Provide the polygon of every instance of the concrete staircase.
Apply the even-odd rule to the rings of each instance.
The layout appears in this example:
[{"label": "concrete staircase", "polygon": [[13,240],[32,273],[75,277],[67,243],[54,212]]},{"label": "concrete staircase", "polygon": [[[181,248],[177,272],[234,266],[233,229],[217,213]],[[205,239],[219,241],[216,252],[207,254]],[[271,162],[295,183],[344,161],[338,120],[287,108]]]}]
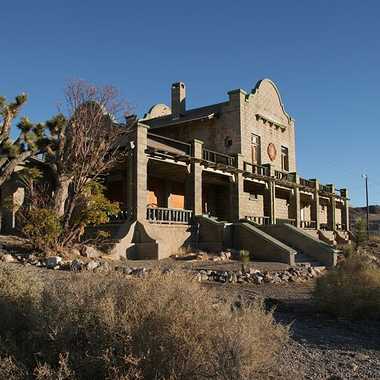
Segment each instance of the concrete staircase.
[{"label": "concrete staircase", "polygon": [[338,251],[336,250],[330,245],[312,236],[301,229],[288,224],[280,224],[278,225],[267,225],[262,227],[263,230],[270,235],[296,250],[298,254],[305,255],[318,262],[328,267],[335,266],[337,262],[338,255]]}]

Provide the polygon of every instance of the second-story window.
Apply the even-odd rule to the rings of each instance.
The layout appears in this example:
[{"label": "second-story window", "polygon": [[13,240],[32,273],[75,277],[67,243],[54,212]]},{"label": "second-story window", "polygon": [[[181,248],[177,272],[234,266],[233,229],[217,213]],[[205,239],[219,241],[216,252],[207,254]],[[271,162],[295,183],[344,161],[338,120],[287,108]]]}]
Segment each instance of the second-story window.
[{"label": "second-story window", "polygon": [[261,141],[260,136],[259,136],[255,134],[251,134],[251,150],[252,160],[252,164],[260,165],[261,163]]},{"label": "second-story window", "polygon": [[281,146],[281,167],[283,171],[289,171],[289,157],[288,148],[283,146]]}]

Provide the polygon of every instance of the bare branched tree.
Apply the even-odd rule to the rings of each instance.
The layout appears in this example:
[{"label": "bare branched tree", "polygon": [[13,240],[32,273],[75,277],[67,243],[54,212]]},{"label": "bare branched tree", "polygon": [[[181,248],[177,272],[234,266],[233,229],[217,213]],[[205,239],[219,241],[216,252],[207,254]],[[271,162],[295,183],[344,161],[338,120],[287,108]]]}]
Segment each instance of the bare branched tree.
[{"label": "bare branched tree", "polygon": [[118,92],[111,86],[95,86],[83,81],[75,81],[68,84],[65,91],[66,116],[60,114],[47,123],[51,136],[51,143],[47,150],[47,161],[52,171],[54,179],[54,210],[64,217],[64,228],[67,228],[78,198],[84,191],[87,184],[91,181],[95,180],[123,158],[119,148],[121,137],[128,132],[126,128],[117,123],[118,117],[126,108],[125,104],[120,100]]}]

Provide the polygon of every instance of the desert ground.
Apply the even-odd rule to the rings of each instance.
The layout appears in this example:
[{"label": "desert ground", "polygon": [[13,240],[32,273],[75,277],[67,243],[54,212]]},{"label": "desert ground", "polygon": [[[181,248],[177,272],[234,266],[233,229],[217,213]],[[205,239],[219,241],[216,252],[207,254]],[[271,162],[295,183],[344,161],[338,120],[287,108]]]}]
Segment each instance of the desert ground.
[{"label": "desert ground", "polygon": [[[314,278],[306,281],[282,283],[223,283],[215,281],[208,281],[202,282],[202,286],[214,290],[219,298],[234,303],[255,302],[262,299],[268,310],[274,310],[274,315],[276,322],[289,326],[290,338],[277,360],[278,367],[273,374],[273,378],[298,379],[380,379],[380,322],[357,321],[339,320],[318,312],[313,301],[312,294],[316,279]],[[152,269],[157,268],[168,271],[212,270],[238,270],[242,263],[234,260],[219,262],[191,260],[189,261],[168,259],[161,261],[133,261],[129,260],[112,263],[111,270],[130,267]],[[16,271],[24,271],[31,272],[47,283],[51,281],[68,281],[72,275],[81,276],[83,272],[74,273],[62,270],[50,270],[19,262],[11,263],[0,262],[0,267],[6,267]],[[270,272],[286,270],[288,265],[278,263],[258,262],[250,262],[249,267]],[[17,241],[2,240],[2,244],[10,249],[17,247]],[[376,247],[372,247],[372,251],[377,252]]]}]

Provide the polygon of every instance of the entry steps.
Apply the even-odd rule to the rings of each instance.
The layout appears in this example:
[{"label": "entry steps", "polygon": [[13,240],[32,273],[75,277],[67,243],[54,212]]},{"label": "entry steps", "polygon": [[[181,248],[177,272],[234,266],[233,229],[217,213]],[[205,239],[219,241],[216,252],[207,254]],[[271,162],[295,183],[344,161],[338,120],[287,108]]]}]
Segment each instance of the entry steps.
[{"label": "entry steps", "polygon": [[[338,252],[330,245],[323,242],[300,229],[289,224],[273,225],[266,225],[262,226],[245,219],[237,223],[229,224],[207,216],[202,216],[197,219],[200,226],[199,242],[201,247],[211,250],[216,247],[231,248],[240,250],[245,249],[251,252],[253,256],[261,260],[285,262],[290,265],[294,265],[298,262],[308,262],[318,266],[335,266],[337,261],[337,256]],[[218,245],[216,240],[220,240]]]}]

